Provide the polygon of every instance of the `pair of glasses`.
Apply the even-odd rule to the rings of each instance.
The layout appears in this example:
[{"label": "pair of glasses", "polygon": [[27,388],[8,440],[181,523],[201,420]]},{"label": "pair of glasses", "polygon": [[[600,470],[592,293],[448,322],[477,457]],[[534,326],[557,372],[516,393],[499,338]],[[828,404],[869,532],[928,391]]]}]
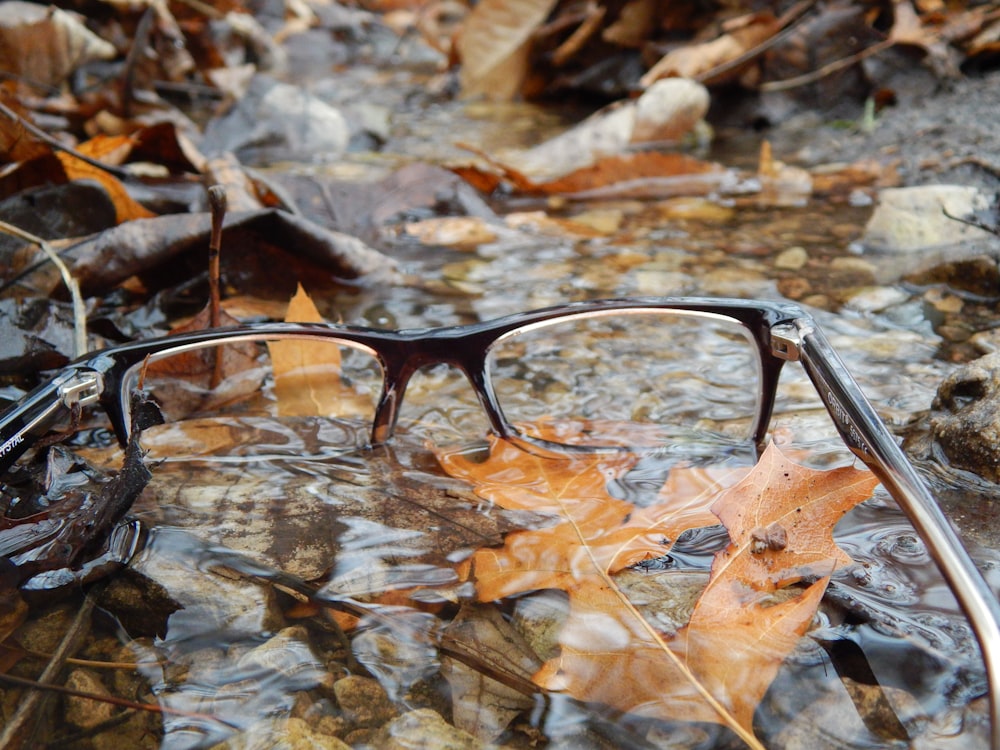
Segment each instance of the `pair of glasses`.
[{"label": "pair of glasses", "polygon": [[710,446],[761,444],[765,441],[784,362],[800,362],[848,449],[874,472],[919,532],[968,619],[980,643],[991,692],[992,747],[1000,748],[1000,605],[927,488],[810,315],[795,304],[700,298],[634,298],[573,303],[463,326],[395,331],[331,324],[255,324],[176,335],[114,347],[76,361],[0,416],[0,472],[5,472],[59,420],[89,404],[100,403],[123,447],[131,435],[131,394],[139,384],[157,404],[177,441],[163,455],[168,460],[194,460],[206,456],[231,460],[328,455],[386,442],[393,434],[408,383],[416,372],[438,363],[453,366],[469,379],[494,433],[531,448],[571,452],[647,448],[694,455]]}]

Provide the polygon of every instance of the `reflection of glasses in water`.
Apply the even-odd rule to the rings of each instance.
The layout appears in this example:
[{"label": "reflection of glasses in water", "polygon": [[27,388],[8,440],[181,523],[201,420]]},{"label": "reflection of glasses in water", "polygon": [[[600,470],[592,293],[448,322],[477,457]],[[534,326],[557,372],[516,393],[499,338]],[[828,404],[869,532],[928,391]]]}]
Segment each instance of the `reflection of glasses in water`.
[{"label": "reflection of glasses in water", "polygon": [[[250,325],[171,336],[112,348],[75,362],[0,417],[0,471],[6,471],[66,410],[100,401],[121,443],[128,441],[130,393],[140,378],[170,424],[221,419],[328,417],[362,420],[373,444],[391,438],[408,381],[420,368],[444,362],[463,372],[472,384],[493,430],[502,437],[547,448],[576,450],[658,446],[683,451],[725,440],[764,442],[784,361],[800,361],[848,448],[874,472],[914,523],[970,620],[982,646],[993,697],[993,745],[1000,749],[1000,606],[927,489],[810,316],[793,304],[688,298],[650,298],[575,303],[469,325],[435,329],[388,331],[341,325],[280,323]],[[221,446],[224,452],[252,451],[253,438]],[[348,440],[346,430],[319,430],[319,440]],[[197,442],[197,430],[181,435],[188,442]]]}]

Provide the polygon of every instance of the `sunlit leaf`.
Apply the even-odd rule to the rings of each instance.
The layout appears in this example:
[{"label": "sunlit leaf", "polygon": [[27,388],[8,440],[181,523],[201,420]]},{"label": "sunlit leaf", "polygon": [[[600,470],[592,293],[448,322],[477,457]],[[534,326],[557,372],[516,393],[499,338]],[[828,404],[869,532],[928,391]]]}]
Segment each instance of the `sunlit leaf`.
[{"label": "sunlit leaf", "polygon": [[[722,65],[732,62],[751,49],[773,36],[781,28],[778,19],[769,12],[752,14],[732,21],[728,24],[730,30],[711,41],[680,46],[670,51],[653,66],[640,80],[643,85],[648,86],[658,79],[670,76],[697,78]],[[727,79],[724,75],[711,82],[719,83]],[[729,71],[728,78],[742,71]]]}]

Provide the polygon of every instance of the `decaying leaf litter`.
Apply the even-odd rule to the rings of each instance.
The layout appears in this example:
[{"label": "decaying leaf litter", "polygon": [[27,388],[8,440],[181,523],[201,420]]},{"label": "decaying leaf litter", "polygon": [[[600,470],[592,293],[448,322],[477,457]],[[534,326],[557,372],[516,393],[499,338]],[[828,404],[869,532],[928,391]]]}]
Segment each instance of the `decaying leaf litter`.
[{"label": "decaying leaf litter", "polygon": [[[612,82],[611,99],[653,84],[664,73],[764,92],[769,112],[802,102],[776,103],[782,80],[808,79],[787,90],[847,100],[864,62],[885,53],[922,54],[943,74],[990,56],[995,15],[987,5],[955,11],[906,4],[816,13],[804,4],[770,14],[729,11],[657,19],[650,3],[579,8],[546,4],[480,3],[473,12],[439,5],[374,13],[340,6],[287,7],[280,18],[228,9],[159,6],[142,14],[123,10],[93,39],[60,42],[73,18],[40,19],[35,7],[12,2],[15,36],[62,44],[75,54],[11,55],[26,64],[4,90],[6,170],[4,214],[61,248],[88,299],[92,346],[168,329],[206,304],[202,273],[209,229],[205,184],[226,184],[231,210],[225,240],[226,309],[241,319],[280,318],[298,283],[304,281],[329,316],[379,324],[448,322],[593,292],[705,292],[773,295],[764,282],[777,277],[780,294],[835,308],[867,281],[862,263],[807,268],[809,262],[732,227],[734,215],[768,216],[769,207],[825,203],[842,213],[898,179],[890,165],[873,161],[819,171],[784,165],[763,149],[755,166],[731,167],[698,153],[710,136],[699,124],[709,97],[698,85],[684,83],[684,109],[644,120],[656,96],[623,100],[546,145],[531,128],[509,132],[516,150],[455,138],[433,167],[392,152],[395,137],[383,110],[350,107],[349,95],[297,86],[316,63],[296,41],[311,40],[344,63],[378,66],[395,53],[433,68],[443,61],[422,46],[429,39],[462,64],[455,71],[468,94],[479,71],[526,95],[591,90],[591,81]],[[432,743],[535,742],[539,728],[525,721],[544,686],[551,715],[573,721],[584,701],[629,711],[601,693],[608,685],[582,675],[595,660],[573,622],[573,593],[589,583],[535,582],[538,592],[498,610],[468,569],[441,555],[441,549],[490,557],[530,534],[558,533],[559,518],[500,514],[489,528],[471,524],[487,510],[465,484],[445,478],[420,442],[403,440],[384,455],[345,458],[332,468],[348,510],[316,507],[317,481],[329,491],[329,475],[296,485],[277,477],[192,476],[155,485],[135,509],[160,528],[144,562],[111,585],[103,601],[137,639],[98,638],[82,655],[134,664],[156,694],[167,742],[208,746],[266,714],[252,731],[272,738],[299,736],[386,747],[394,735]],[[803,724],[855,716],[839,734],[886,745],[921,725],[905,680],[887,688],[854,672],[824,681],[815,701],[835,707],[815,715],[793,702],[784,732],[752,712],[771,678],[717,690],[718,667],[682,681],[701,696],[695,725],[616,717],[598,707],[582,730],[544,724],[550,739],[621,745],[685,741],[688,746],[739,744],[721,725],[750,742],[763,727],[768,746],[795,747]],[[641,667],[627,671],[625,695],[649,690],[674,658],[657,600],[669,598],[665,586],[649,595],[650,573],[670,549],[654,537],[616,578],[637,587],[637,643],[657,642],[649,680]],[[29,244],[6,243],[8,319],[18,319],[35,301],[62,293],[58,277]],[[849,579],[884,575],[879,558],[837,580],[840,554],[831,554],[829,568],[808,575],[836,577],[830,599],[852,616],[824,627],[830,637],[853,616],[873,619],[873,632],[917,634],[902,615],[864,601]],[[47,302],[24,346],[10,352],[11,382],[23,386],[69,357],[57,307]],[[140,715],[65,699],[66,733],[87,744],[115,723],[140,736],[151,728]],[[583,538],[578,550],[599,561],[600,540],[656,529],[655,504],[639,511],[617,510],[600,472],[595,487],[612,533]],[[724,248],[698,282],[683,252],[670,252],[671,230],[644,229],[651,220],[705,222],[704,245]],[[769,559],[795,548],[783,524],[768,519],[732,542]],[[856,50],[833,45],[795,72],[795,47],[843,28],[855,31]],[[66,682],[89,692],[137,690],[134,678],[104,678],[89,665],[77,665]],[[683,552],[691,591],[680,612],[698,610],[711,554]],[[527,252],[541,280],[515,300],[496,300],[494,273],[521,281]],[[790,223],[792,243],[843,244],[852,229],[827,216],[811,239]],[[14,642],[50,654],[62,631],[31,619]],[[790,653],[801,671],[829,662],[789,640],[765,661],[769,673]],[[820,582],[783,581],[788,599],[767,609],[817,603]],[[53,90],[89,56],[93,86],[56,97]],[[456,249],[423,266],[408,237]],[[447,102],[450,74],[433,71],[424,102]],[[252,169],[323,154],[326,170]],[[974,677],[938,709],[958,712],[977,693]],[[911,544],[897,524],[879,528],[893,548]],[[524,195],[517,214],[493,199],[499,190]],[[39,675],[31,661],[15,650],[8,671]],[[434,374],[426,386],[428,405],[450,385]],[[625,585],[591,616],[617,614]],[[532,605],[550,608],[539,627],[524,626]],[[462,423],[473,408],[453,407],[445,422]],[[51,136],[75,136],[74,152],[61,151]],[[568,162],[573,168],[554,176],[536,167]],[[776,256],[771,275],[758,273],[758,259]],[[205,589],[183,585],[202,568]],[[614,75],[599,73],[607,60],[624,63]],[[453,10],[460,15],[457,37],[445,24]],[[418,536],[445,516],[449,529]],[[697,530],[716,526],[703,507]],[[704,602],[706,616],[735,613]],[[12,715],[23,694],[5,691]],[[483,435],[450,427],[453,440]],[[792,631],[811,626],[808,606]],[[831,267],[843,285],[823,286]],[[593,575],[610,580],[610,568],[597,564]],[[496,658],[517,640],[517,657]],[[72,610],[47,611],[57,623]],[[701,531],[723,548],[720,532]],[[260,516],[261,528],[240,528]]]}]

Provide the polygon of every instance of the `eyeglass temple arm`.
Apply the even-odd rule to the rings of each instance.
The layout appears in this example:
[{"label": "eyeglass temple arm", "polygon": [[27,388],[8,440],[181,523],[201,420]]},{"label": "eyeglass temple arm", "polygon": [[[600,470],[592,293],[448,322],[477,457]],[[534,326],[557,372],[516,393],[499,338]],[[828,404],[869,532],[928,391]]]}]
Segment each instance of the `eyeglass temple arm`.
[{"label": "eyeglass temple arm", "polygon": [[823,334],[808,321],[796,321],[796,325],[779,332],[777,345],[779,349],[791,343],[795,348],[787,352],[792,359],[795,353],[818,391],[840,434],[853,453],[869,467],[899,504],[921,537],[970,622],[979,642],[985,664],[990,692],[991,748],[1000,750],[1000,605],[995,594],[975,565],[957,534],[920,477]]},{"label": "eyeglass temple arm", "polygon": [[20,456],[37,442],[52,424],[76,406],[84,406],[97,401],[102,389],[102,378],[98,372],[87,370],[67,370],[48,383],[37,388],[24,399],[0,415],[0,475],[8,471]]}]

